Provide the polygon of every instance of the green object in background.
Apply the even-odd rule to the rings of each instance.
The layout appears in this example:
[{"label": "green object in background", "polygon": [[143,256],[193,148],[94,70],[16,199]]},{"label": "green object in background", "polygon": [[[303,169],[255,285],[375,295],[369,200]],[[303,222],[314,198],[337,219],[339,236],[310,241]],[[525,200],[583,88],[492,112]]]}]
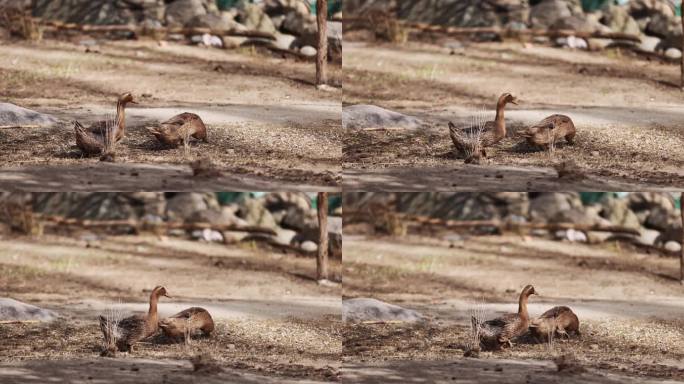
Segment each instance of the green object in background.
[{"label": "green object in background", "polygon": [[606,192],[580,192],[580,198],[583,204],[586,205],[590,205],[598,202],[602,199],[608,194],[610,193]]},{"label": "green object in background", "polygon": [[254,197],[252,192],[217,192],[216,194],[218,202],[221,206],[226,205],[234,203],[238,203],[245,199],[250,197]]},{"label": "green object in background", "polygon": [[595,11],[600,9],[605,5],[613,2],[613,0],[582,0],[581,2],[583,10],[586,12],[590,12]]},{"label": "green object in background", "polygon": [[216,1],[218,9],[221,10],[226,10],[231,8],[237,5],[237,3],[241,0],[218,0]]},{"label": "green object in background", "polygon": [[[334,14],[342,11],[342,0],[328,0],[328,15],[329,17]],[[317,10],[316,6],[316,2],[315,0],[311,0],[310,3],[311,14],[316,14]]]}]

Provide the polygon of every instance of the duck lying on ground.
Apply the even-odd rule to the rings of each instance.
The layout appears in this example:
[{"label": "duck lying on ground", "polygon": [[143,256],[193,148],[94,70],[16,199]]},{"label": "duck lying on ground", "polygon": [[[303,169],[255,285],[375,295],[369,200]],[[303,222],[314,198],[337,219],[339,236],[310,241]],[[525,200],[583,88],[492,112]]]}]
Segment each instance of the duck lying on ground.
[{"label": "duck lying on ground", "polygon": [[163,319],[159,322],[159,326],[167,337],[177,339],[183,337],[186,344],[190,344],[191,336],[198,331],[201,331],[202,335],[209,336],[214,329],[214,323],[212,318],[208,311],[203,308],[197,307],[191,307],[167,318]]},{"label": "duck lying on ground", "polygon": [[529,325],[529,329],[533,337],[539,341],[547,341],[552,337],[557,336],[570,338],[569,333],[576,335],[580,335],[579,328],[579,320],[576,314],[567,306],[556,306],[543,313],[541,316],[531,321]]},{"label": "duck lying on ground", "polygon": [[166,146],[174,148],[188,143],[190,137],[207,142],[207,130],[205,125],[199,116],[193,113],[186,112],[175,116],[168,120],[162,123],[157,127],[147,127],[148,131],[157,138],[157,140]]}]

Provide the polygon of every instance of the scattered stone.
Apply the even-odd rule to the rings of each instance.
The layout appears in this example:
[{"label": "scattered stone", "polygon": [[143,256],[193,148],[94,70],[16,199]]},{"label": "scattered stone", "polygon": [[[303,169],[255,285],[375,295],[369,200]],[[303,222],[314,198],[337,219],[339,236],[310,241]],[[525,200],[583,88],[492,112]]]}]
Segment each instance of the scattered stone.
[{"label": "scattered stone", "polygon": [[674,241],[670,240],[672,241],[667,241],[664,246],[665,250],[671,253],[677,253],[681,252],[682,246],[679,242]]},{"label": "scattered stone", "polygon": [[315,242],[308,240],[306,241],[304,241],[300,246],[301,249],[306,252],[315,252],[318,250],[318,246]]},{"label": "scattered stone", "polygon": [[33,320],[49,322],[54,320],[59,316],[56,312],[44,309],[9,298],[0,298],[0,320],[5,321],[28,321]]},{"label": "scattered stone", "polygon": [[681,59],[682,55],[682,51],[681,50],[677,48],[671,47],[672,48],[668,48],[665,52],[665,56],[671,59]]},{"label": "scattered stone", "polygon": [[422,126],[422,122],[418,119],[413,117],[372,105],[359,104],[343,107],[342,116],[343,129],[385,128],[393,128],[416,129]]},{"label": "scattered stone", "polygon": [[407,309],[371,298],[356,298],[341,301],[343,306],[342,317],[344,322],[355,323],[370,321],[399,321],[411,323],[420,322],[424,321],[424,316],[418,312],[413,310]]},{"label": "scattered stone", "polygon": [[315,57],[317,53],[317,52],[316,48],[307,45],[300,48],[300,53],[305,56],[310,57]]},{"label": "scattered stone", "polygon": [[47,126],[51,126],[58,122],[56,118],[50,115],[41,113],[9,103],[0,103],[0,126],[39,126],[43,127]]}]

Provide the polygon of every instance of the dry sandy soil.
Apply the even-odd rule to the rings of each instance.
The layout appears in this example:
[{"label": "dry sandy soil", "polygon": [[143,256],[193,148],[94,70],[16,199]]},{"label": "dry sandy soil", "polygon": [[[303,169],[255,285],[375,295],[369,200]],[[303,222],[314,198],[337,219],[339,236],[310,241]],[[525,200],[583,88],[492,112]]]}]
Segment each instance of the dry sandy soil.
[{"label": "dry sandy soil", "polygon": [[[526,47],[516,42],[472,44],[451,54],[445,45],[410,43],[404,46],[384,45],[345,41],[343,82],[344,88],[343,104],[372,104],[421,118],[425,126],[416,130],[354,131],[346,132],[343,161],[345,187],[361,190],[391,189],[396,190],[450,190],[475,187],[490,190],[553,190],[586,189],[616,190],[674,188],[684,186],[684,134],[678,66],[639,58],[617,49],[594,53],[534,45]],[[480,165],[467,165],[453,155],[447,128],[448,120],[460,125],[471,124],[473,116],[483,115],[493,121],[497,97],[507,91],[519,98],[519,105],[509,105],[505,113],[509,136],[493,148],[490,157]],[[560,144],[553,153],[534,150],[515,137],[515,131],[555,113],[566,114],[572,118],[578,130],[575,146]],[[554,165],[573,160],[579,168],[579,177],[560,177]]]},{"label": "dry sandy soil", "polygon": [[[209,244],[175,238],[162,241],[151,235],[106,237],[96,240],[85,240],[80,235],[70,238],[45,235],[39,239],[23,238],[0,239],[0,290],[9,297],[58,312],[61,318],[51,323],[0,324],[0,381],[4,383],[23,382],[44,382],[47,376],[66,382],[218,382],[324,382],[336,380],[339,374],[342,347],[340,309],[340,287],[320,287],[315,281],[315,260],[261,249],[249,243],[238,245]],[[120,353],[114,358],[99,357],[103,341],[96,316],[116,307],[126,314],[136,311],[146,311],[150,288],[163,284],[172,298],[161,298],[159,306],[160,316],[168,316],[190,306],[202,306],[210,311],[218,327],[210,338],[197,338],[188,346],[172,342],[159,336],[139,344],[133,353]],[[219,367],[221,372],[193,371],[192,358],[199,356],[209,356],[210,368]],[[339,261],[331,264],[333,278],[340,282],[341,266]]]},{"label": "dry sandy soil", "polygon": [[[638,252],[621,243],[607,243],[592,246],[510,235],[454,238],[437,234],[431,237],[412,235],[402,238],[351,236],[347,233],[344,245],[344,297],[372,297],[422,312],[428,319],[423,323],[345,324],[342,378],[357,382],[462,382],[472,383],[639,382],[684,381],[684,289],[675,278],[679,272],[678,260]],[[499,352],[481,352],[479,359],[462,357],[470,341],[470,314],[477,310],[487,318],[494,318],[503,312],[516,312],[519,292],[527,284],[533,284],[539,295],[531,296],[529,308],[531,316],[537,316],[555,305],[569,305],[580,318],[582,337],[539,344],[528,338],[521,339],[512,347]],[[568,369],[559,370],[554,361],[563,356],[571,362]]]},{"label": "dry sandy soil", "polygon": [[[312,84],[315,74],[314,64],[279,58],[247,48],[231,51],[170,43],[162,46],[152,41],[115,41],[102,43],[97,53],[86,53],[84,47],[67,42],[47,41],[40,44],[4,44],[0,50],[0,96],[2,100],[56,116],[62,123],[52,128],[22,128],[0,129],[0,186],[4,189],[53,189],[88,190],[101,189],[132,190],[170,188],[175,190],[208,189],[215,185],[234,190],[291,188],[310,189],[335,189],[341,180],[342,135],[340,125],[341,92],[316,91]],[[83,158],[75,143],[72,120],[78,120],[85,125],[116,113],[116,97],[123,92],[132,92],[140,103],[127,108],[127,137],[117,148],[116,165],[103,164],[96,158]],[[186,154],[183,149],[165,149],[146,131],[145,126],[163,121],[178,113],[187,111],[199,114],[209,129],[209,142],[193,144]],[[223,174],[207,180],[192,177],[189,161],[207,156]],[[340,86],[340,66],[330,66],[330,83]]]}]

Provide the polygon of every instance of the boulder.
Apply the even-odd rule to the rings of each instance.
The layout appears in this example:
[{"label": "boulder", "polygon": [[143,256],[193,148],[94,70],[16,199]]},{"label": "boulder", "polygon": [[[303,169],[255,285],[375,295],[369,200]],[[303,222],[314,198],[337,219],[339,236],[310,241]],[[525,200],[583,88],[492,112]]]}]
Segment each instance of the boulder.
[{"label": "boulder", "polygon": [[269,16],[265,13],[262,7],[256,4],[245,4],[240,13],[240,21],[250,30],[255,30],[267,33],[276,34],[277,31]]},{"label": "boulder", "polygon": [[183,221],[197,215],[197,212],[203,211],[211,209],[216,211],[220,210],[215,194],[211,193],[178,193],[167,200],[166,215],[170,221]]},{"label": "boulder", "polygon": [[664,248],[667,251],[671,253],[675,253],[679,254],[681,252],[682,246],[679,242],[673,241],[672,240],[665,243]]},{"label": "boulder", "polygon": [[293,11],[291,11],[286,14],[281,27],[282,31],[297,36],[296,45],[298,47],[309,45],[310,46],[317,46],[317,40],[318,30],[315,15],[303,14]]},{"label": "boulder", "polygon": [[669,47],[671,48],[667,48],[665,52],[665,56],[669,58],[674,60],[679,59],[682,57],[682,52],[679,48]]},{"label": "boulder", "polygon": [[300,53],[305,56],[310,57],[315,57],[317,53],[317,49],[311,46],[307,45],[300,48]]},{"label": "boulder", "polygon": [[560,212],[568,211],[572,209],[582,210],[583,206],[578,193],[570,192],[566,193],[542,193],[535,197],[529,200],[529,216],[532,221],[543,221],[541,222],[552,220],[558,216]]},{"label": "boulder", "polygon": [[9,103],[0,103],[0,125],[9,126],[22,126],[26,125],[51,126],[59,122],[56,118],[50,115],[41,113]]},{"label": "boulder", "polygon": [[32,9],[33,16],[83,24],[136,24],[151,20],[161,21],[165,11],[165,0],[140,0],[122,1],[100,0],[34,0]]},{"label": "boulder", "polygon": [[197,15],[188,21],[186,26],[197,28],[208,28],[222,30],[227,30],[234,29],[242,32],[248,28],[236,21],[235,21],[230,13],[223,12],[220,14],[216,14],[210,13]]},{"label": "boulder", "polygon": [[393,128],[416,129],[422,126],[422,121],[417,118],[389,110],[373,105],[358,104],[350,106],[343,107],[342,116],[342,124],[344,129],[382,128]]},{"label": "boulder", "polygon": [[600,22],[607,26],[613,31],[631,34],[638,36],[642,34],[639,26],[635,19],[630,15],[628,6],[622,6],[610,4],[602,9],[603,17]]},{"label": "boulder", "polygon": [[328,22],[328,50],[329,60],[336,62],[342,62],[342,49],[343,41],[342,30],[343,32],[342,22]]},{"label": "boulder", "polygon": [[56,312],[44,309],[9,298],[0,298],[0,320],[5,321],[20,321],[33,320],[49,322],[54,320],[59,316]]},{"label": "boulder", "polygon": [[530,25],[534,28],[544,29],[549,28],[561,20],[570,18],[572,16],[577,16],[581,17],[583,14],[581,5],[578,6],[575,1],[557,0],[544,0],[530,8],[529,19]]},{"label": "boulder", "polygon": [[247,37],[235,36],[223,36],[222,39],[223,48],[228,49],[234,49],[240,47],[244,42],[248,40],[248,38]]},{"label": "boulder", "polygon": [[629,200],[622,198],[608,198],[602,200],[601,203],[602,208],[601,216],[605,218],[614,225],[621,226],[628,228],[640,229],[641,226],[638,217],[633,213],[629,207]]},{"label": "boulder", "polygon": [[399,321],[411,323],[421,322],[425,319],[422,314],[413,310],[407,309],[371,298],[357,298],[342,300],[342,318],[343,322],[352,323],[358,323],[366,321]]},{"label": "boulder", "polygon": [[660,235],[660,231],[644,228],[640,229],[640,235],[637,239],[638,243],[649,246],[654,246],[656,243],[656,241]]},{"label": "boulder", "polygon": [[287,13],[291,11],[301,14],[306,15],[311,14],[310,9],[304,1],[298,0],[267,0],[264,2],[265,8],[265,12],[273,17],[273,15],[278,15]]},{"label": "boulder", "polygon": [[662,207],[655,207],[650,210],[645,222],[644,221],[644,226],[655,229],[660,230],[666,230],[670,227],[674,225],[678,218],[678,216],[673,210],[671,211],[666,209]]},{"label": "boulder", "polygon": [[288,34],[278,33],[276,36],[276,41],[272,42],[272,44],[276,47],[280,49],[286,50],[293,49],[295,40],[296,40],[296,36]]},{"label": "boulder", "polygon": [[266,208],[262,199],[246,199],[242,204],[240,208],[240,214],[248,224],[270,228],[276,230],[278,226],[274,218]]},{"label": "boulder", "polygon": [[130,220],[137,220],[147,215],[158,216],[163,216],[166,208],[166,203],[163,193],[157,192],[116,193],[102,192],[84,193],[78,192],[66,192],[62,193],[34,193],[30,195],[34,211],[49,214],[82,219],[105,220],[115,220],[119,219]]},{"label": "boulder", "polygon": [[219,13],[214,1],[210,0],[174,0],[166,5],[165,15],[164,18],[168,26],[174,26],[178,27],[183,26],[189,26],[190,22],[198,16],[206,15],[208,13]]}]

